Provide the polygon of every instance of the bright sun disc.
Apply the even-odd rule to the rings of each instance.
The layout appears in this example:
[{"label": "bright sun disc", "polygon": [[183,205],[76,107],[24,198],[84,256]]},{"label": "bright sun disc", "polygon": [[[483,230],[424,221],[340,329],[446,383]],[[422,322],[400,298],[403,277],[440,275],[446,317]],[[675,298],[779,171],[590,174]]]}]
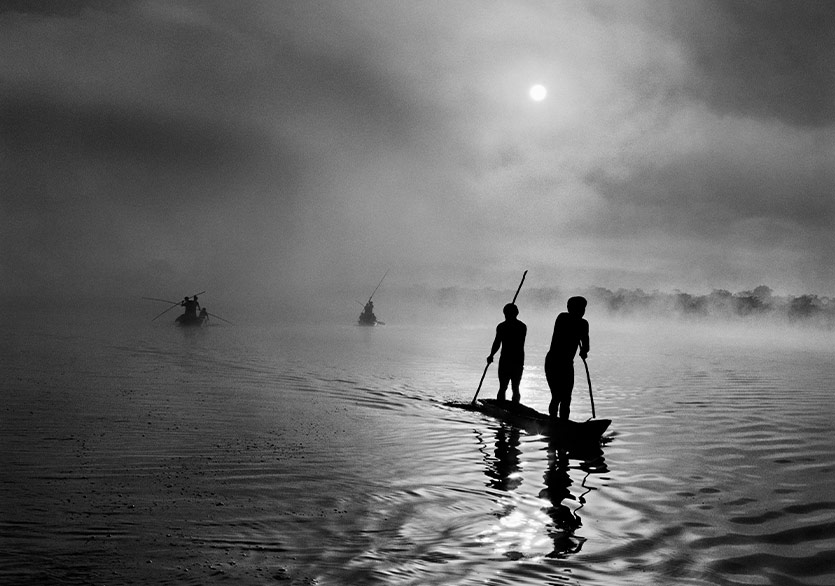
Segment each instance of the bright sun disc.
[{"label": "bright sun disc", "polygon": [[529,93],[531,99],[535,101],[540,101],[544,100],[547,94],[547,91],[545,87],[541,85],[535,85],[530,88]]}]

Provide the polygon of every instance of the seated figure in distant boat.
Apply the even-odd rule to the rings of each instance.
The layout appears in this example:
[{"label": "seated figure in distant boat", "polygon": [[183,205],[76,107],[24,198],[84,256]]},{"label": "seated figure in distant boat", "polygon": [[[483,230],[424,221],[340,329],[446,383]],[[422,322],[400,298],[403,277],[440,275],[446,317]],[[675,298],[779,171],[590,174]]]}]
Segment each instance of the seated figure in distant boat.
[{"label": "seated figure in distant boat", "polygon": [[203,323],[208,323],[209,319],[209,315],[207,309],[204,307],[202,307],[199,314],[199,317]]},{"label": "seated figure in distant boat", "polygon": [[375,324],[377,320],[375,315],[373,312],[373,302],[370,300],[365,304],[363,312],[359,315],[359,324]]},{"label": "seated figure in distant boat", "polygon": [[510,303],[504,306],[503,311],[506,319],[496,326],[496,336],[493,343],[490,354],[487,358],[487,364],[493,363],[493,357],[501,347],[501,352],[498,369],[499,389],[497,396],[497,400],[506,400],[506,391],[509,383],[512,388],[512,402],[520,403],[520,393],[519,389],[524,367],[524,347],[527,330],[526,325],[517,318],[519,312],[516,304]]},{"label": "seated figure in distant boat", "polygon": [[586,358],[590,349],[589,342],[589,324],[583,317],[587,303],[586,299],[578,296],[570,298],[567,303],[567,312],[560,313],[556,319],[550,348],[545,361],[545,373],[552,397],[549,408],[550,417],[568,421],[574,381],[574,368],[573,361],[579,346],[579,354],[582,359]]}]

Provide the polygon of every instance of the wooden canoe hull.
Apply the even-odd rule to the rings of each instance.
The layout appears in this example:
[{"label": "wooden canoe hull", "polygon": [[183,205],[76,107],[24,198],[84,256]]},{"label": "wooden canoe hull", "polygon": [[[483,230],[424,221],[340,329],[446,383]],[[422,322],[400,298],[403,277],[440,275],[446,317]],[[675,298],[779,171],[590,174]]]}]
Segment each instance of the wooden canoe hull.
[{"label": "wooden canoe hull", "polygon": [[185,327],[189,327],[202,326],[205,318],[198,316],[187,316],[184,314],[179,316],[175,319],[175,323],[180,326]]},{"label": "wooden canoe hull", "polygon": [[530,407],[509,401],[501,401],[494,399],[484,399],[468,406],[456,405],[491,416],[530,432],[553,437],[561,437],[578,441],[599,441],[612,422],[607,419],[598,419],[582,422],[553,419],[547,414],[539,412]]}]

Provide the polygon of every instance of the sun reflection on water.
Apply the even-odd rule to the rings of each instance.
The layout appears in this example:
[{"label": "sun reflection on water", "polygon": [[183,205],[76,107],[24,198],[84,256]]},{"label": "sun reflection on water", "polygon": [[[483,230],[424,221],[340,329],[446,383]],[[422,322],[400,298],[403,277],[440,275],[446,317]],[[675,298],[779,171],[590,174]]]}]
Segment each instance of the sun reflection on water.
[{"label": "sun reflection on water", "polygon": [[540,559],[546,557],[552,550],[552,543],[548,536],[548,526],[551,519],[542,511],[530,511],[526,512],[518,509],[512,509],[505,515],[499,518],[490,528],[479,535],[479,541],[490,549],[494,554],[511,559]]}]

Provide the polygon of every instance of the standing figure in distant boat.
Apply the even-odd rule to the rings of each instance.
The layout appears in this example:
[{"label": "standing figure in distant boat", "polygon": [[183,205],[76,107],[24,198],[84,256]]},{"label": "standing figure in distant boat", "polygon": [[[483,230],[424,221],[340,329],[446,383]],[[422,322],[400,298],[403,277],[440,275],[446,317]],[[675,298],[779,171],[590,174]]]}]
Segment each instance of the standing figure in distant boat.
[{"label": "standing figure in distant boat", "polygon": [[186,319],[197,319],[197,311],[200,307],[196,294],[191,301],[186,295],[183,302],[179,304],[185,308],[184,315]]},{"label": "standing figure in distant boat", "polygon": [[501,349],[501,354],[498,368],[499,388],[497,399],[502,401],[506,399],[506,391],[509,383],[512,388],[512,402],[520,403],[520,393],[519,389],[524,367],[524,347],[527,330],[526,325],[517,318],[519,312],[516,304],[510,303],[504,306],[503,311],[506,319],[497,325],[495,339],[491,348],[491,352],[487,359],[488,364],[493,363],[493,355]]},{"label": "standing figure in distant boat", "polygon": [[580,357],[585,359],[590,349],[589,342],[589,324],[583,317],[588,302],[585,298],[577,296],[569,299],[567,303],[567,312],[560,313],[556,319],[550,348],[545,361],[545,373],[552,397],[549,408],[550,417],[568,421],[570,413],[570,406],[574,381],[574,368],[573,361],[578,348]]}]

